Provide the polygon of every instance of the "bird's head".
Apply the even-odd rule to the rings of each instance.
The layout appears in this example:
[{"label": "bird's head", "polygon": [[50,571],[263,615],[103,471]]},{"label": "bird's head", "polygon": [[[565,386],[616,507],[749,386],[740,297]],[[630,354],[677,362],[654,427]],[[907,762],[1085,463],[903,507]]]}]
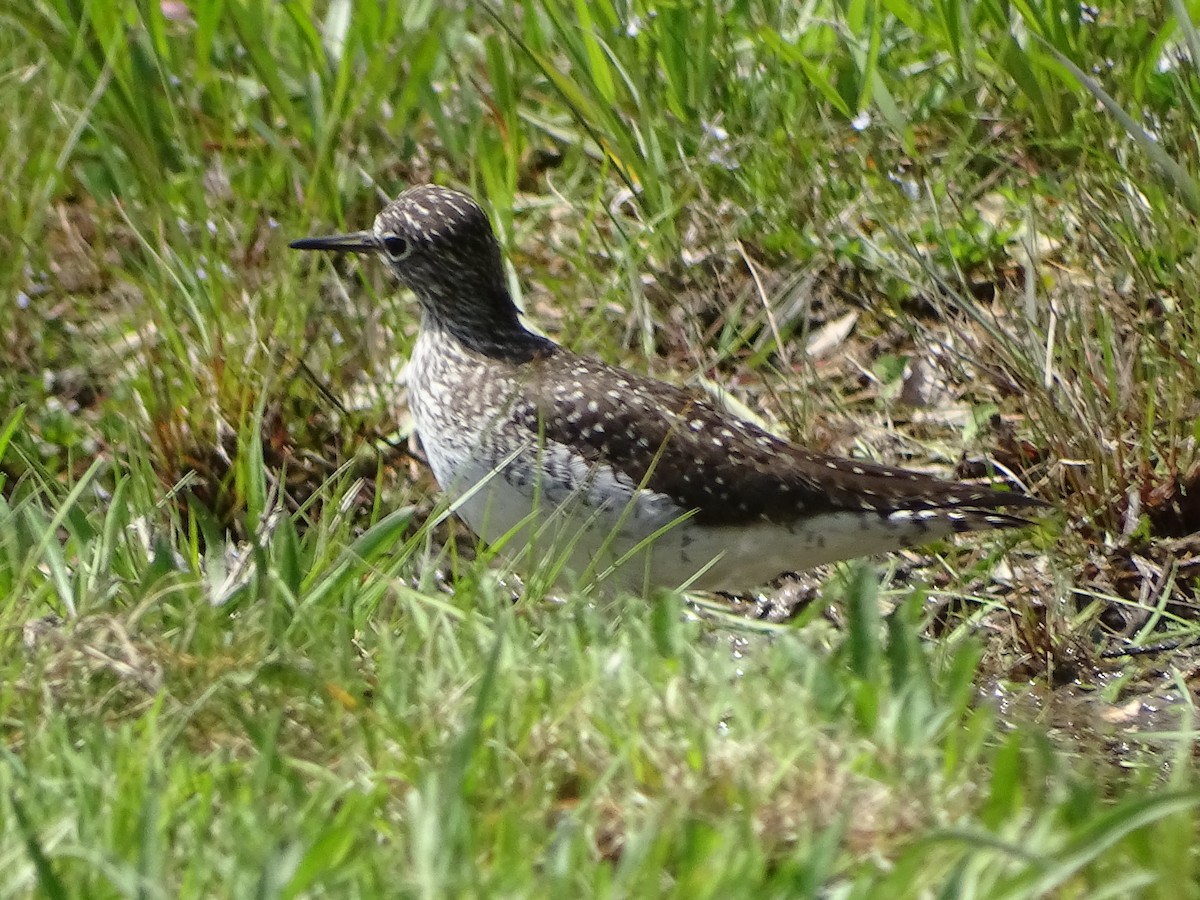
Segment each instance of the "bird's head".
[{"label": "bird's head", "polygon": [[289,244],[294,249],[375,254],[386,262],[402,283],[416,294],[427,316],[455,331],[506,327],[517,323],[517,310],[507,290],[500,249],[485,211],[467,194],[433,184],[408,188],[378,214],[371,230],[299,239]]}]

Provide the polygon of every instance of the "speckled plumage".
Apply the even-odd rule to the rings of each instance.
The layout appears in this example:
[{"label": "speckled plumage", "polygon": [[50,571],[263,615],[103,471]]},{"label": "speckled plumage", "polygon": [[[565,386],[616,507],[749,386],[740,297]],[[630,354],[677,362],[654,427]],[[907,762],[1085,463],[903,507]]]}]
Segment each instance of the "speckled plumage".
[{"label": "speckled plumage", "polygon": [[484,211],[466,194],[427,184],[407,190],[381,212],[370,232],[294,241],[292,247],[377,253],[416,295],[422,311],[421,327],[409,367],[409,400],[417,429],[438,483],[456,503],[457,512],[481,538],[527,556],[526,564],[560,567],[564,578],[595,578],[635,590],[656,586],[735,590],[756,586],[786,571],[906,547],[955,532],[1026,524],[999,509],[1043,505],[1031,497],[946,481],[902,469],[810,452],[741,421],[682,389],[580,356],[525,329],[505,284],[500,250]]}]

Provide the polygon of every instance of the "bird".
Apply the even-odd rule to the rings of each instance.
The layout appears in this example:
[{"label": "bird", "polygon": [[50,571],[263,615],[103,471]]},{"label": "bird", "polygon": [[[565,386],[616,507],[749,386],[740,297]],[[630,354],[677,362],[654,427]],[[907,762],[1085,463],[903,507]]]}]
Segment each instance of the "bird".
[{"label": "bird", "polygon": [[1023,527],[1029,521],[1006,510],[1037,510],[1046,504],[1029,495],[943,479],[898,467],[817,452],[789,442],[687,390],[577,353],[527,328],[509,289],[500,245],[483,208],[468,194],[427,183],[406,189],[380,211],[369,230],[293,240],[291,249],[369,254],[382,259],[420,307],[420,325],[407,367],[408,404],[420,443],[439,487],[474,534],[529,572],[549,573],[551,581],[647,594],[658,589],[740,593],[768,584],[779,576],[849,559],[908,548],[958,532]]}]

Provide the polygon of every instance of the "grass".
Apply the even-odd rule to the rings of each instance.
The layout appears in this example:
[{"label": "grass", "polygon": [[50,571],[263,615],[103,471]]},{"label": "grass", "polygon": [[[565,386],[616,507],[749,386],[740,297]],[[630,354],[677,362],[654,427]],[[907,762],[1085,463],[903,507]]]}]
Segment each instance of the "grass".
[{"label": "grass", "polygon": [[[0,710],[0,896],[632,895],[723,896],[1194,896],[1197,892],[1194,681],[1200,516],[1200,312],[1194,162],[1200,81],[1187,5],[1020,3],[383,4],[42,0],[0,13],[0,173],[10,186],[0,199],[0,336]],[[512,285],[533,322],[572,348],[698,387],[712,383],[779,432],[822,448],[970,476],[996,471],[1026,483],[1060,510],[1023,535],[982,537],[825,571],[756,599],[515,597],[473,539],[444,514],[429,476],[411,456],[400,371],[417,323],[379,266],[314,265],[285,248],[296,235],[367,225],[387,195],[427,179],[468,188],[488,206],[512,264]]]}]

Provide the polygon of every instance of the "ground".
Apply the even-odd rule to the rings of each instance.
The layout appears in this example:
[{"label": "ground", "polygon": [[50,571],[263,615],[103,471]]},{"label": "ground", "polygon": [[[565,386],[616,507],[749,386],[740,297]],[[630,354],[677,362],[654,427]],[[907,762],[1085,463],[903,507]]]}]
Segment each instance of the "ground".
[{"label": "ground", "polygon": [[[1200,41],[1181,4],[963,3],[395,4],[46,0],[1,11],[0,280],[12,302],[0,305],[0,712],[3,896],[630,895],[725,896],[1192,896],[1196,892],[1196,589],[1200,568],[1200,190],[1195,174]],[[1025,488],[1053,505],[1033,526],[801,574],[754,595],[596,599],[517,582],[447,514],[411,434],[402,376],[418,318],[380,265],[294,254],[289,239],[368,225],[386,198],[426,180],[470,190],[492,215],[528,322],[571,348],[711,394],[780,434],[823,450]]]}]

